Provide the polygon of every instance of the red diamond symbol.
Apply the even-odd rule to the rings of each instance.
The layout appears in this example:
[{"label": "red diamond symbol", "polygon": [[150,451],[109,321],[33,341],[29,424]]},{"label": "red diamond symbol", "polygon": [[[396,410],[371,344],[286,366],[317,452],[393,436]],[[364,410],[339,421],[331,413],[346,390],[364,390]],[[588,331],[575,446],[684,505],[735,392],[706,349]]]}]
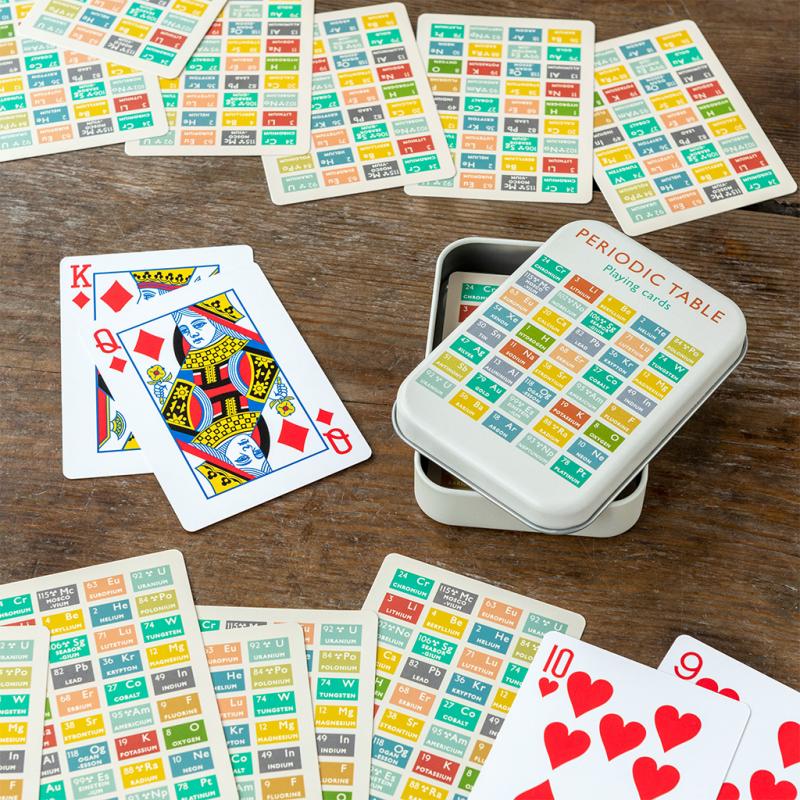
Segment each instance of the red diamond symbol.
[{"label": "red diamond symbol", "polygon": [[154,335],[143,330],[140,330],[134,350],[134,351],[155,360],[159,360],[161,349],[165,340],[161,337]]},{"label": "red diamond symbol", "polygon": [[101,296],[101,300],[115,312],[119,312],[132,299],[133,295],[119,283],[116,279],[106,292]]},{"label": "red diamond symbol", "polygon": [[333,419],[333,413],[323,409],[320,409],[317,415],[316,420],[322,424],[326,425],[330,425]]},{"label": "red diamond symbol", "polygon": [[278,442],[303,452],[308,432],[308,428],[296,424],[285,418],[282,422],[281,430],[278,438]]},{"label": "red diamond symbol", "polygon": [[111,369],[118,371],[122,373],[128,361],[115,356],[111,361],[109,365]]},{"label": "red diamond symbol", "polygon": [[82,309],[90,302],[90,298],[83,292],[80,292],[71,299],[78,307]]}]

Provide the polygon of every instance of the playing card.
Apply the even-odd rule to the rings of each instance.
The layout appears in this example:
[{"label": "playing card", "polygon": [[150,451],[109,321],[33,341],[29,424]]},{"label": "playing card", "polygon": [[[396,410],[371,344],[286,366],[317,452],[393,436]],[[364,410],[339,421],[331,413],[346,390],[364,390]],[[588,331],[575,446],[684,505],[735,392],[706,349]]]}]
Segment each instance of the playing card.
[{"label": "playing card", "polygon": [[230,0],[197,47],[182,74],[174,78],[161,78],[160,83],[170,129],[165,135],[144,138],[126,145],[127,155],[291,155],[309,152],[310,142],[312,30],[313,26],[313,0]]},{"label": "playing card", "polygon": [[85,348],[83,339],[100,317],[113,317],[134,306],[143,305],[152,298],[183,288],[212,275],[230,270],[250,270],[260,275],[260,269],[253,264],[252,248],[243,245],[225,247],[65,257],[60,266],[62,413],[63,469],[67,478],[81,478],[151,472],[152,468],[140,450],[123,404],[112,396],[102,375],[96,367],[93,352]]},{"label": "playing card", "polygon": [[372,612],[307,609],[269,609],[214,606],[198,606],[201,630],[224,630],[280,622],[300,623],[304,633],[308,674],[310,682],[321,783],[325,800],[341,798],[368,798],[377,631],[377,616]]},{"label": "playing card", "polygon": [[581,797],[596,800],[712,800],[717,794],[748,719],[749,708],[675,680],[651,668],[553,631],[545,636],[471,796],[472,800],[576,800]]},{"label": "playing card", "polygon": [[393,553],[386,557],[363,607],[378,613],[379,623],[371,793],[372,800],[416,800],[420,798],[466,798],[483,766],[545,632],[555,629],[579,637],[586,623],[580,615]]},{"label": "playing card", "polygon": [[68,48],[103,61],[111,60],[115,63],[167,78],[175,77],[184,69],[188,60],[224,5],[225,0],[33,0],[32,7],[22,26],[23,35],[51,43],[61,48]]},{"label": "playing card", "polygon": [[0,797],[12,800],[39,800],[39,782],[44,725],[49,633],[43,626],[25,626],[21,627],[0,627]]},{"label": "playing card", "polygon": [[194,531],[365,460],[370,454],[369,447],[264,276],[237,273],[215,275],[178,293],[164,295],[120,314],[114,321],[100,320],[86,338],[86,347],[93,349],[112,396],[123,398],[135,434],[184,529]]},{"label": "playing card", "polygon": [[172,550],[0,586],[0,625],[43,624],[50,632],[47,716],[41,766],[41,798],[80,800],[87,798],[157,798],[167,800],[229,800],[235,796],[235,784],[182,554]]},{"label": "playing card", "polygon": [[425,14],[418,19],[417,36],[439,113],[457,169],[457,176],[405,187],[407,194],[479,199],[573,203],[589,203],[592,193],[592,130],[594,23],[576,20]]},{"label": "playing card", "polygon": [[509,276],[486,273],[454,272],[448,277],[445,304],[445,309],[442,334],[442,340],[446,337],[495,291],[497,287],[506,281]]},{"label": "playing card", "polygon": [[306,155],[282,158],[267,158],[263,161],[272,201],[279,205],[395,187],[430,179],[448,178],[455,172],[404,4],[398,2],[316,14],[312,87],[311,152]]},{"label": "playing card", "polygon": [[685,20],[598,43],[595,56],[594,177],[625,233],[637,235],[795,192],[797,185],[694,21]]},{"label": "playing card", "polygon": [[18,29],[31,7],[29,0],[5,0],[0,5],[0,162],[47,154],[95,147],[167,132],[167,122],[156,79],[122,66],[49,44]]},{"label": "playing card", "polygon": [[234,771],[240,800],[292,798],[296,800],[323,800],[314,734],[314,720],[308,683],[301,626],[295,624],[277,624],[266,627],[243,627],[203,633],[206,652]]},{"label": "playing card", "polygon": [[751,715],[717,800],[796,800],[800,786],[800,694],[690,636],[682,635],[677,638],[659,667],[663,672],[729,698],[747,703],[751,709]]}]

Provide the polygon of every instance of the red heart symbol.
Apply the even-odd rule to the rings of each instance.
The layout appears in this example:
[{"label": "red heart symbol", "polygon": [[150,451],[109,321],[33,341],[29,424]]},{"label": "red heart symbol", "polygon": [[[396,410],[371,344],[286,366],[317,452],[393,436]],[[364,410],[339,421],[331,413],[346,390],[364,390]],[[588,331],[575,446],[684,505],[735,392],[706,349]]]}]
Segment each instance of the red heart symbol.
[{"label": "red heart symbol", "polygon": [[575,672],[568,678],[567,689],[576,717],[605,704],[611,697],[614,689],[610,683],[602,679],[593,682],[588,674],[584,672]]},{"label": "red heart symbol", "polygon": [[665,753],[666,752],[694,738],[699,732],[702,726],[700,719],[696,715],[688,713],[681,716],[674,706],[665,705],[657,709],[655,713],[655,725]]},{"label": "red heart symbol", "polygon": [[740,793],[737,787],[731,783],[725,782],[722,786],[716,800],[740,800]]},{"label": "red heart symbol", "polygon": [[739,700],[740,698],[738,693],[734,690],[730,688],[720,688],[717,682],[711,678],[703,678],[697,681],[697,685],[719,694],[730,698],[734,700]]},{"label": "red heart symbol", "polygon": [[680,774],[677,769],[669,765],[658,767],[653,759],[648,757],[643,757],[636,760],[633,765],[633,777],[639,796],[640,800],[652,800],[662,796],[673,789],[678,783],[680,779]]},{"label": "red heart symbol", "polygon": [[545,697],[558,689],[559,685],[557,681],[552,681],[544,677],[539,679],[539,689],[542,697]]},{"label": "red heart symbol", "polygon": [[514,800],[555,800],[549,781],[545,781],[545,782],[536,787],[525,791],[515,797]]},{"label": "red heart symbol", "polygon": [[564,723],[556,722],[548,725],[544,731],[544,742],[553,770],[580,756],[587,751],[591,743],[589,735],[579,730],[570,733]]},{"label": "red heart symbol", "polygon": [[776,782],[774,775],[770,772],[766,770],[758,770],[752,776],[750,782],[750,791],[752,800],[795,800],[797,797],[797,790],[793,784],[787,781]]},{"label": "red heart symbol", "polygon": [[778,733],[778,741],[784,767],[788,768],[796,763],[800,762],[800,723],[793,721],[786,721],[780,727]]},{"label": "red heart symbol", "polygon": [[637,722],[624,723],[623,719],[617,714],[608,714],[601,719],[599,727],[600,735],[609,761],[633,749],[643,742],[646,736],[646,731],[643,725]]}]

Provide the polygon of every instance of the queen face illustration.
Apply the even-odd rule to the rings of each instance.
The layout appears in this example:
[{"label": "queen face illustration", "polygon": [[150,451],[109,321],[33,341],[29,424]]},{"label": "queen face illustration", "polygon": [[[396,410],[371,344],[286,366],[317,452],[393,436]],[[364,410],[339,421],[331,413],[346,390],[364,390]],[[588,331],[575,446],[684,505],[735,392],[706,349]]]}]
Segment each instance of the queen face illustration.
[{"label": "queen face illustration", "polygon": [[192,350],[200,349],[208,346],[223,336],[223,332],[211,321],[200,314],[184,311],[176,320],[177,328],[189,345]]},{"label": "queen face illustration", "polygon": [[246,434],[234,437],[220,447],[228,461],[237,467],[246,471],[264,472],[268,470],[266,458],[263,452],[253,438]]}]

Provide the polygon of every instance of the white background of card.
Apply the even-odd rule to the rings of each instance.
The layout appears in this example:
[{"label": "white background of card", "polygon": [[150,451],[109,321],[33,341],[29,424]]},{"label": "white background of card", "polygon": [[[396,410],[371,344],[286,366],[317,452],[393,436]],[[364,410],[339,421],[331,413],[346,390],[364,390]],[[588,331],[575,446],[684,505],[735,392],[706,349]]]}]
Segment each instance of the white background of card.
[{"label": "white background of card", "polygon": [[[227,274],[229,269],[241,269],[253,274],[260,274],[260,270],[253,262],[252,248],[244,245],[223,247],[64,257],[60,265],[62,420],[63,472],[67,478],[80,478],[147,473],[153,471],[143,450],[135,450],[98,454],[96,445],[95,368],[97,351],[86,347],[86,336],[94,327],[91,302],[81,309],[71,299],[80,292],[92,296],[94,287],[73,286],[72,265],[92,264],[85,277],[91,284],[93,273],[165,268],[165,269],[218,264],[221,273]],[[98,320],[109,321],[114,315],[111,309],[105,307],[97,297]],[[114,395],[115,403],[125,410],[126,399]],[[142,301],[143,314],[151,301]],[[99,370],[106,380],[108,370]],[[180,293],[189,286],[174,290]]]},{"label": "white background of card", "polygon": [[[412,771],[419,751],[425,748],[425,739],[432,723],[437,723],[433,716],[448,687],[451,675],[458,670],[459,658],[464,649],[470,646],[466,638],[474,622],[478,621],[510,633],[509,629],[477,616],[484,599],[488,598],[522,609],[521,625],[528,614],[538,614],[562,623],[573,637],[580,637],[586,621],[578,614],[462,576],[398,554],[390,554],[385,558],[362,608],[378,613],[379,620],[384,617],[378,610],[387,592],[430,606],[439,584],[444,583],[476,594],[478,598],[470,615],[441,606],[434,606],[470,619],[450,665],[434,662],[446,673],[438,689],[420,686],[412,681],[404,680],[407,684],[437,695],[416,742],[402,741],[413,751],[404,770],[375,761],[375,765],[385,766],[392,772],[400,772],[403,776],[398,785],[398,793],[391,796],[379,791],[373,791],[376,797],[399,797],[408,779],[415,778],[438,785],[449,791],[452,787],[437,782]],[[389,679],[383,699],[378,702],[374,718],[374,734],[395,738],[379,729],[379,724],[385,709],[394,705],[390,702],[395,686],[400,682],[402,665],[409,656],[418,632],[423,632],[438,636],[444,636],[423,627],[426,611],[414,625],[386,615],[387,620],[413,630],[401,654],[401,661],[394,675],[379,674]],[[389,587],[398,568],[437,581],[427,599],[413,598]],[[481,735],[479,724],[474,731],[458,730],[471,741],[462,762],[473,767],[480,766],[467,761],[477,739],[491,740]],[[514,631],[512,640],[505,655],[493,654],[505,663],[510,663],[521,629]],[[479,678],[492,686],[491,698],[499,686],[517,692],[513,686],[501,683],[503,673],[502,669],[496,679]],[[492,708],[488,701],[481,709],[482,718],[488,712],[501,717],[503,713]],[[385,645],[391,650],[399,651],[394,645]],[[536,636],[525,634],[525,638],[535,640]],[[492,795],[491,800],[497,800],[497,795]],[[415,711],[413,716],[420,717]]]},{"label": "white background of card", "polygon": [[[417,23],[417,40],[426,70],[429,50],[431,26],[435,24],[464,24],[466,28],[464,40],[465,50],[462,58],[465,66],[468,59],[466,44],[471,41],[468,32],[470,25],[502,26],[504,30],[504,55],[501,61],[503,67],[501,80],[504,88],[507,78],[506,71],[508,43],[505,33],[509,27],[542,27],[543,56],[547,46],[547,29],[564,28],[582,31],[581,52],[580,106],[578,146],[578,191],[574,194],[542,191],[540,184],[535,192],[510,191],[499,189],[472,189],[414,184],[404,188],[408,195],[514,201],[567,203],[589,203],[592,195],[592,163],[593,65],[595,24],[589,21],[516,17],[499,17],[460,15],[421,14]],[[544,104],[546,99],[544,92],[540,92],[541,112],[536,118],[540,120],[539,141],[544,139]],[[464,103],[467,75],[466,70],[462,73],[461,107],[460,116],[465,113]],[[539,80],[543,88],[546,82],[546,57],[539,61],[545,68]],[[476,171],[482,173],[493,174],[499,178],[502,169]],[[456,151],[457,158],[461,156],[460,140],[464,129],[458,127],[459,145]],[[541,146],[536,154],[540,163],[544,155]],[[503,151],[500,145],[496,151],[499,164]],[[501,112],[496,116],[501,123],[504,117],[501,103]],[[503,130],[498,128],[498,141],[502,140]],[[504,92],[499,95],[501,101],[509,96]],[[545,173],[537,171],[538,181]]]},{"label": "white background of card", "polygon": [[[761,127],[697,25],[692,20],[684,20],[596,43],[597,52],[629,43],[633,43],[674,31],[687,30],[725,92],[735,107],[735,111],[742,119],[779,180],[778,185],[711,203],[706,202],[701,206],[677,213],[673,212],[665,205],[666,215],[640,223],[633,223],[627,210],[633,204],[623,205],[596,156],[594,178],[624,232],[631,236],[635,236],[766,200],[792,193],[798,187]],[[621,61],[625,66],[629,63],[620,52]],[[625,163],[642,163],[638,155],[634,161]],[[689,107],[696,107],[696,103],[690,100]],[[625,135],[625,142],[630,143],[630,139]]]},{"label": "white background of card", "polygon": [[[228,291],[235,291],[244,302],[253,327],[257,328],[300,399],[307,404],[314,403],[334,413],[335,424],[350,435],[352,449],[347,455],[338,456],[331,449],[303,463],[256,480],[209,499],[205,497],[143,383],[132,368],[122,373],[106,369],[108,386],[114,396],[125,397],[125,404],[137,439],[153,465],[156,476],[184,528],[193,531],[233,515],[364,460],[371,454],[369,447],[266,279],[248,280],[246,275],[217,275],[192,287],[151,300],[146,305],[116,319],[112,329],[115,335],[124,330],[121,340],[131,347],[136,340],[136,330],[128,330],[207,298]],[[309,405],[309,412],[313,420],[318,409]],[[92,335],[85,337],[86,346],[92,347]]]},{"label": "white background of card", "polygon": [[[417,182],[451,177],[455,171],[427,78],[425,69],[422,63],[405,6],[401,3],[390,3],[316,14],[314,20],[319,27],[321,39],[326,42],[325,53],[329,58],[331,66],[330,74],[335,77],[339,71],[333,65],[332,54],[324,28],[325,21],[390,12],[395,14],[413,76],[427,121],[430,135],[434,142],[435,152],[443,166],[438,170],[424,173],[405,173],[400,176],[326,187],[294,193],[283,191],[277,158],[263,157],[263,163],[272,202],[281,205],[379,190]],[[347,118],[346,107],[341,100],[341,90],[337,86],[336,91],[345,120],[344,128],[348,131],[349,145],[357,153],[352,133],[352,125]],[[371,59],[372,49],[367,45],[365,40],[365,51]],[[314,173],[321,174],[316,158]],[[380,105],[385,108],[386,100],[380,100]],[[374,72],[374,64],[371,60],[369,68]],[[396,137],[392,134],[391,141],[396,143]],[[377,79],[373,85],[381,87]],[[312,145],[311,156],[316,156]]]},{"label": "white background of card", "polygon": [[[354,765],[354,799],[367,798],[369,791],[369,764],[371,749],[372,720],[377,639],[377,616],[373,613],[361,611],[344,611],[328,609],[262,609],[253,607],[207,606],[197,606],[199,620],[219,620],[223,627],[228,623],[274,624],[284,622],[314,625],[314,640],[307,648],[313,651],[312,668],[309,673],[312,703],[314,705],[317,680],[321,673],[319,667],[320,629],[323,624],[346,625],[356,624],[362,626],[361,668],[357,676],[359,683],[358,710],[358,724],[354,734],[356,739],[355,758],[335,757],[336,762],[352,761]],[[339,677],[350,677],[350,673],[342,673]],[[349,646],[342,650],[353,650]]]},{"label": "white background of card", "polygon": [[[249,721],[252,730],[258,720],[249,714],[253,708],[253,694],[262,692],[252,688],[251,669],[255,664],[249,660],[248,649],[249,642],[284,637],[288,638],[293,682],[291,688],[295,696],[298,725],[302,772],[305,790],[302,800],[322,800],[316,744],[314,733],[314,718],[308,682],[305,678],[307,674],[303,633],[299,624],[273,624],[266,629],[249,627],[225,630],[203,632],[203,639],[206,645],[218,645],[235,642],[241,645],[242,664],[245,674],[247,705]],[[253,780],[257,786],[265,779],[280,777],[280,770],[265,774],[257,773],[258,758],[253,758],[254,774],[247,778]],[[270,747],[255,745],[256,737],[252,734],[253,749],[270,749]],[[274,662],[264,661],[265,666]],[[221,667],[212,667],[215,671]]]},{"label": "white background of card", "polygon": [[[236,790],[222,725],[217,708],[216,701],[183,556],[177,549],[161,552],[7,584],[0,588],[4,596],[30,593],[34,600],[37,592],[74,583],[82,585],[86,581],[124,574],[126,579],[126,588],[130,590],[130,573],[169,565],[172,575],[171,587],[175,590],[178,607],[176,614],[180,614],[184,628],[184,638],[191,658],[184,664],[191,666],[195,682],[194,692],[200,699],[201,715],[192,718],[205,721],[208,739],[206,746],[211,749],[214,761],[214,773],[218,779],[221,800],[236,797]],[[68,800],[78,800],[70,788],[68,764],[66,753],[74,745],[65,745],[59,734],[57,747],[47,751],[58,753]],[[60,719],[57,704],[52,702],[53,690],[52,674],[48,674],[47,687],[53,723],[58,725]],[[109,767],[113,768],[118,782],[121,765],[113,748],[109,748],[111,757]],[[104,697],[103,682],[99,677],[93,682],[80,685],[85,689],[95,686],[100,697]],[[87,603],[81,602],[69,608],[81,608],[88,626],[90,618]],[[151,730],[153,725],[148,724],[125,731],[128,735]],[[88,636],[91,659],[96,662],[99,657],[94,645],[92,636]],[[150,679],[154,673],[163,672],[163,668],[151,669],[145,665],[142,675]],[[163,783],[172,787],[183,779],[167,777]],[[117,595],[114,600],[131,599],[133,594],[129,591],[122,595]],[[50,612],[33,611],[38,622]],[[113,735],[107,731],[104,741],[114,739]],[[148,703],[155,707],[156,697],[150,697]],[[163,727],[163,723],[156,723],[157,729]],[[95,662],[95,674],[100,675]],[[100,709],[107,711],[104,702]],[[132,610],[137,606],[131,601]]]},{"label": "white background of card", "polygon": [[0,648],[4,642],[19,641],[29,641],[33,643],[31,658],[27,660],[6,660],[0,657],[0,669],[12,669],[18,667],[30,669],[31,674],[30,688],[16,690],[0,688],[0,694],[29,694],[29,706],[27,715],[16,717],[5,717],[0,713],[0,720],[4,723],[23,723],[27,725],[25,745],[0,745],[0,752],[24,750],[24,770],[22,774],[14,773],[0,773],[0,782],[22,779],[22,800],[39,800],[39,784],[43,735],[50,635],[48,629],[41,625],[29,626],[18,627],[0,626]]},{"label": "white background of card", "polygon": [[[715,680],[720,689],[729,688],[737,692],[741,701],[751,706],[751,716],[725,781],[733,783],[739,790],[743,799],[749,797],[749,784],[752,774],[759,770],[769,770],[778,781],[789,780],[800,790],[800,762],[784,769],[778,744],[778,729],[787,720],[800,724],[800,693],[784,685],[689,636],[683,635],[677,638],[659,666],[659,670],[690,683],[709,678]],[[702,659],[702,666],[690,681],[685,678],[692,672],[680,663],[686,653],[698,654]],[[687,657],[686,664],[693,668],[699,663],[695,657]]]},{"label": "white background of card", "polygon": [[[297,55],[300,59],[298,102],[296,108],[266,109],[262,98],[256,111],[260,115],[265,111],[297,110],[297,145],[256,145],[252,147],[215,145],[194,146],[180,144],[177,139],[184,127],[176,126],[176,142],[172,144],[146,144],[142,141],[145,137],[127,142],[125,150],[126,154],[132,156],[178,155],[183,156],[214,155],[239,156],[268,155],[289,155],[307,153],[310,145],[311,75],[314,0],[298,0],[302,8],[300,43],[300,51]],[[235,21],[229,15],[230,6],[226,4],[221,11],[222,34],[210,38],[221,43],[220,59],[224,68],[226,56],[235,55],[227,52],[226,44],[248,39],[259,38],[260,50],[257,57],[262,64],[269,54],[265,52],[269,19],[261,18],[263,29],[260,37],[226,35],[228,23]],[[228,71],[223,68],[214,73],[221,80],[218,89],[213,91],[218,95],[217,116],[217,128],[218,142],[223,130],[235,130],[223,128],[221,122],[224,110],[236,111],[240,109],[224,109],[221,103],[225,92],[225,78],[229,75],[259,75],[260,84],[259,95],[267,95],[271,92],[262,86],[269,75],[262,67],[258,72]],[[186,90],[179,84],[179,88],[165,90],[179,96],[178,106],[173,110],[178,120],[183,110],[195,108],[184,105],[186,96],[202,90]],[[260,123],[255,129],[258,137],[266,130]],[[182,84],[186,72],[177,77]],[[266,11],[269,6],[265,0],[262,7]]]},{"label": "white background of card", "polygon": [[[40,40],[50,42],[58,47],[76,50],[96,57],[100,60],[126,65],[152,75],[170,78],[175,77],[183,70],[187,62],[206,32],[218,15],[227,0],[208,0],[208,6],[195,27],[189,34],[170,65],[163,66],[136,56],[131,56],[104,48],[100,45],[93,45],[33,27],[34,20],[44,13],[50,0],[35,0],[22,28],[24,34]],[[168,6],[164,8],[165,13],[161,19],[171,10],[176,0],[169,0]],[[106,12],[115,15],[115,22],[106,30],[111,31],[122,15]],[[150,40],[145,39],[143,45]],[[72,23],[67,31],[72,29]],[[154,25],[153,30],[158,26]]]},{"label": "white background of card", "polygon": [[[749,708],[668,678],[655,670],[583,642],[574,641],[559,633],[546,634],[523,685],[471,796],[471,800],[496,800],[499,796],[512,797],[549,779],[555,800],[573,800],[590,797],[594,800],[640,800],[632,778],[632,765],[639,757],[651,757],[660,768],[667,763],[679,769],[682,779],[668,795],[669,800],[715,799],[749,715]],[[681,715],[692,713],[700,717],[703,726],[695,738],[664,752],[654,727],[653,716],[656,709],[667,704],[675,706]],[[608,714],[619,714],[626,724],[634,720],[644,725],[648,735],[641,745],[609,761],[597,730],[601,718]],[[571,734],[578,729],[589,734],[592,744],[584,754],[553,769],[543,743],[544,727],[553,722],[563,722]],[[576,717],[566,691],[568,676],[580,671],[588,673],[593,681],[602,679],[610,682],[615,690],[609,702]],[[554,647],[571,649],[576,655],[556,690],[542,698],[539,679],[555,680],[553,673],[544,670]]]}]

